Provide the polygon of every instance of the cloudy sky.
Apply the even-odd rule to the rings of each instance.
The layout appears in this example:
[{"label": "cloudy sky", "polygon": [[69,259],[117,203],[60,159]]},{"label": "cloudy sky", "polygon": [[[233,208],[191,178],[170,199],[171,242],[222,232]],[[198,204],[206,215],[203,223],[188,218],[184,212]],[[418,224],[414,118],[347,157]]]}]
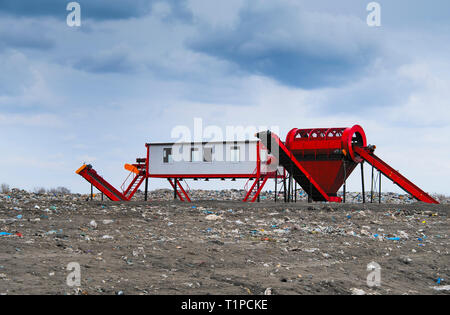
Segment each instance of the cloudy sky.
[{"label": "cloudy sky", "polygon": [[[363,125],[370,144],[377,144],[377,154],[427,191],[450,194],[448,179],[450,175],[450,2],[446,0],[420,1],[409,0],[381,1],[381,27],[369,27],[366,21],[368,0],[314,1],[292,0],[223,0],[80,0],[82,27],[70,27],[66,24],[68,0],[0,0],[0,129],[1,133],[0,182],[30,190],[38,186],[50,187],[65,186],[76,192],[87,192],[90,186],[74,172],[84,162],[89,162],[107,179],[118,187],[127,174],[122,164],[145,154],[145,142],[171,141],[171,132],[176,125],[193,126],[194,117],[202,118],[204,125],[279,126],[282,138],[292,128],[322,127]],[[359,171],[355,171],[350,186],[354,190],[359,190]],[[165,182],[151,181],[151,188],[168,187]],[[384,190],[399,190],[385,182]]]}]

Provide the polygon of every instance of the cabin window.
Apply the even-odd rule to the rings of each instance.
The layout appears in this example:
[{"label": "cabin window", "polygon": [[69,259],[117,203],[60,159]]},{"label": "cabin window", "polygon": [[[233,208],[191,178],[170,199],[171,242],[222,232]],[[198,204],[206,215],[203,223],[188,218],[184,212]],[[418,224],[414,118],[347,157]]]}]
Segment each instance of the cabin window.
[{"label": "cabin window", "polygon": [[191,162],[200,162],[201,160],[200,152],[199,148],[191,148]]},{"label": "cabin window", "polygon": [[240,150],[239,146],[232,146],[230,152],[230,161],[233,162],[240,162]]},{"label": "cabin window", "polygon": [[206,162],[212,162],[213,148],[211,147],[205,147],[203,150],[203,161]]},{"label": "cabin window", "polygon": [[172,148],[164,148],[163,151],[163,163],[171,163],[173,162],[172,155]]}]

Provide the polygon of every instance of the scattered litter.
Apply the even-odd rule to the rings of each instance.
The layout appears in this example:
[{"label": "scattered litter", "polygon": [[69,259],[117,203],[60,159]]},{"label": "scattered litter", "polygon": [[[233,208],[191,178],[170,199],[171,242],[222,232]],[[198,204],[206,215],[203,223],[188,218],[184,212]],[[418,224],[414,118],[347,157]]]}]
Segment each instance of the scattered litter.
[{"label": "scattered litter", "polygon": [[400,241],[401,240],[400,237],[386,237],[387,240],[396,241]]},{"label": "scattered litter", "polygon": [[24,236],[20,233],[14,233],[4,232],[0,232],[0,236],[15,236],[22,237]]},{"label": "scattered litter", "polygon": [[56,230],[51,230],[47,232],[46,231],[46,235],[53,235],[58,233],[58,231]]},{"label": "scattered litter", "polygon": [[319,251],[319,249],[317,248],[312,248],[310,249],[303,249],[303,251],[310,253],[314,253],[315,251]]},{"label": "scattered litter", "polygon": [[353,288],[349,290],[352,292],[352,295],[357,295],[361,296],[362,295],[366,295],[366,292],[364,290],[355,288]]},{"label": "scattered litter", "polygon": [[406,256],[402,256],[401,258],[400,256],[400,261],[404,263],[405,264],[410,264],[412,263],[412,259]]},{"label": "scattered litter", "polygon": [[264,291],[264,295],[272,295],[272,288],[268,288]]},{"label": "scattered litter", "polygon": [[222,217],[215,214],[210,214],[206,216],[205,219],[211,221],[215,221],[221,219],[222,219]]},{"label": "scattered litter", "polygon": [[450,285],[446,285],[444,286],[436,286],[432,287],[434,290],[439,291],[450,291]]}]

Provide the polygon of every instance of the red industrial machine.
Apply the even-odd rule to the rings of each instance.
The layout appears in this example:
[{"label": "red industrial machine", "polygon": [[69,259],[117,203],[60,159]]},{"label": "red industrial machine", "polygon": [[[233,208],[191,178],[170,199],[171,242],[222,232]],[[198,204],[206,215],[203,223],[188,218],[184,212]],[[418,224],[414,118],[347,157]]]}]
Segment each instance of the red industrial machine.
[{"label": "red industrial machine", "polygon": [[[274,156],[278,157],[280,163],[290,175],[290,179],[296,181],[308,195],[309,199],[315,201],[342,202],[341,198],[337,196],[337,192],[342,186],[358,164],[361,164],[362,173],[363,177],[363,162],[366,161],[404,190],[418,200],[428,203],[439,203],[383,161],[374,154],[375,146],[368,146],[364,130],[358,124],[350,128],[327,128],[305,129],[292,129],[288,134],[284,144],[277,135],[269,131],[261,132],[256,135]],[[364,178],[362,178],[363,188],[364,192]]]},{"label": "red industrial machine", "polygon": [[[280,175],[277,171],[261,174],[261,162],[259,157],[260,143],[257,147],[258,157],[255,172],[241,176],[254,181],[250,189],[246,192],[244,201],[256,201],[262,189],[269,178],[274,178],[276,184],[278,179],[284,180],[284,201],[291,201],[295,195],[293,187],[298,184],[308,195],[308,201],[337,202],[345,201],[345,194],[346,180],[358,165],[361,165],[362,184],[364,189],[363,164],[367,161],[371,166],[379,171],[379,188],[381,197],[381,173],[419,201],[437,204],[438,202],[383,161],[374,154],[375,146],[368,146],[365,133],[361,126],[356,125],[350,128],[333,128],[293,129],[287,134],[286,141],[282,142],[278,136],[270,131],[258,132],[256,136],[271,155],[265,163],[273,170],[278,170],[278,166],[282,166],[284,170]],[[77,172],[112,200],[130,200],[141,184],[146,180],[146,193],[148,178],[161,176],[153,176],[149,171],[149,144],[147,144],[147,158],[138,159],[136,164],[126,165],[126,169],[131,171],[133,178],[130,184],[121,193],[94,171],[90,165],[83,165]],[[188,194],[181,184],[182,180],[195,177],[191,175],[183,177],[167,178],[174,190],[174,196],[182,200],[190,201]],[[215,178],[224,176],[211,174],[199,176],[203,178]],[[344,186],[344,201],[336,193]],[[366,196],[363,192],[363,203]]]},{"label": "red industrial machine", "polygon": [[106,195],[110,200],[115,201],[127,201],[131,199],[138,189],[139,187],[146,178],[147,173],[146,170],[146,159],[137,159],[137,164],[130,165],[126,163],[125,168],[130,171],[129,177],[133,176],[131,181],[127,188],[122,190],[121,192],[115,188],[110,184],[93,169],[91,165],[84,165],[79,168],[76,173],[83,177],[95,187],[100,191]]}]

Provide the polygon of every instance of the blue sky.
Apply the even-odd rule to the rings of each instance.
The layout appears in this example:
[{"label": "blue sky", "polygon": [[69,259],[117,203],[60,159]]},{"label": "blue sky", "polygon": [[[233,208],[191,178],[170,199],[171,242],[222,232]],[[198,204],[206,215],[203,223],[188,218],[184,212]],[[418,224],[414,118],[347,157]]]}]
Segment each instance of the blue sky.
[{"label": "blue sky", "polygon": [[[178,125],[192,126],[194,117],[201,117],[205,125],[216,125],[224,128],[228,125],[279,126],[282,138],[291,128],[363,125],[369,142],[378,145],[377,154],[427,191],[450,194],[447,181],[450,176],[450,103],[450,2],[445,0],[423,1],[381,1],[381,27],[367,27],[367,0],[323,1],[281,0],[277,1],[147,0],[81,0],[82,26],[74,29],[66,25],[66,6],[69,1],[55,0],[30,1],[18,0],[0,0],[0,130],[3,137],[0,161],[0,182],[23,188],[66,186],[73,191],[86,192],[90,186],[73,172],[84,162],[91,162],[105,177],[118,187],[127,174],[122,164],[145,154],[144,142],[170,141],[171,130]],[[350,189],[359,190],[359,175],[355,173],[350,184]],[[167,187],[165,182],[153,181],[150,188]],[[384,189],[399,191],[396,187],[386,183]]]}]

